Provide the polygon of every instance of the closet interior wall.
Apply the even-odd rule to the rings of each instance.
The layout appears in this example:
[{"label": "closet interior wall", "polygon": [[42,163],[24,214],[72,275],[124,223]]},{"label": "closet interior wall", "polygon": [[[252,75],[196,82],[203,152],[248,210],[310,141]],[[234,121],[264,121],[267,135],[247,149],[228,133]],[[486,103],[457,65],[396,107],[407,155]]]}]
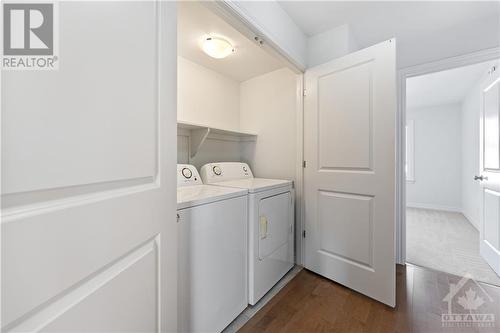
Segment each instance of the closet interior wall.
[{"label": "closet interior wall", "polygon": [[194,157],[190,157],[189,146],[189,131],[178,129],[178,163],[190,163],[199,168],[205,163],[230,161],[247,162],[257,177],[280,178],[295,180],[296,176],[297,136],[297,91],[298,75],[286,68],[279,69],[241,82],[235,80],[183,58],[179,56],[178,69],[178,120],[190,122],[235,131],[248,131],[257,133],[256,141],[240,141],[237,137],[216,135],[209,135],[203,146]]}]

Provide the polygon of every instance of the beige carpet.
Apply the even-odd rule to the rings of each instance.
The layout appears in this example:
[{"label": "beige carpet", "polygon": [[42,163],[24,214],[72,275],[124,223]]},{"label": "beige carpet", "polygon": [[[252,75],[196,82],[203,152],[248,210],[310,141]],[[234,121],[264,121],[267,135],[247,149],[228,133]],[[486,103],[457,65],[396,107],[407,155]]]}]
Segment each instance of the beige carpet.
[{"label": "beige carpet", "polygon": [[407,262],[417,265],[461,276],[470,273],[476,280],[500,286],[500,279],[479,254],[479,233],[462,214],[457,213],[411,208],[407,208],[406,232],[407,236]]}]

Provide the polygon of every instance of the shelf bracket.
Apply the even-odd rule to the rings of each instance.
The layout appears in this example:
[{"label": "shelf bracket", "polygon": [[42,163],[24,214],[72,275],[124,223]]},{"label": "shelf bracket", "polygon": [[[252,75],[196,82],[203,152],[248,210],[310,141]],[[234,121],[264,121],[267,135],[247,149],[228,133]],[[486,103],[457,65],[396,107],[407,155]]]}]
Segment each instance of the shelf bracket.
[{"label": "shelf bracket", "polygon": [[194,129],[190,130],[190,158],[194,158],[201,147],[207,138],[210,132],[210,128],[206,127],[207,128]]}]

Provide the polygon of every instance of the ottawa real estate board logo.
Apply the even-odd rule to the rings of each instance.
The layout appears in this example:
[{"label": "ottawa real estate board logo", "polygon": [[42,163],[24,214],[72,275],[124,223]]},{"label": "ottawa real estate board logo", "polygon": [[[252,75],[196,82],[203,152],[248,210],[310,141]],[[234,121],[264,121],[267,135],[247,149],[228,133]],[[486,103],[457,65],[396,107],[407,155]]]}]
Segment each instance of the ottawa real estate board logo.
[{"label": "ottawa real estate board logo", "polygon": [[442,327],[450,328],[450,327],[467,329],[471,328],[476,329],[486,328],[490,329],[495,327],[496,321],[495,314],[488,310],[496,308],[495,299],[492,298],[481,284],[474,280],[471,275],[467,273],[455,284],[450,282],[449,289],[449,293],[443,298],[443,302],[447,302],[447,311],[442,313],[441,319],[442,323]]},{"label": "ottawa real estate board logo", "polygon": [[58,12],[56,2],[40,2],[2,1],[3,36],[2,55],[2,69],[7,70],[54,70],[58,69]]}]

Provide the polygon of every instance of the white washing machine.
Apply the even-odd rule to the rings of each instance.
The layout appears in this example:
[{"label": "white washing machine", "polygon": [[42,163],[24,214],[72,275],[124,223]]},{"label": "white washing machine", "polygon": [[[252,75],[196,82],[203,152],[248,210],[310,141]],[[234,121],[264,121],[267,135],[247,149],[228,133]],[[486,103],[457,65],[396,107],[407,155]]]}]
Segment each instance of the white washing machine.
[{"label": "white washing machine", "polygon": [[285,180],[254,178],[249,166],[245,163],[226,162],[222,163],[211,163],[204,165],[201,169],[202,180],[206,184],[211,184],[248,190],[249,246],[249,278],[248,282],[249,296],[249,302],[252,306],[260,299],[294,266],[294,194],[291,181]]},{"label": "white washing machine", "polygon": [[193,165],[177,165],[177,210],[179,241],[178,315],[180,332],[220,332],[238,316],[247,306],[247,280],[248,276],[247,259],[247,190],[225,187],[203,185],[198,172]]}]

